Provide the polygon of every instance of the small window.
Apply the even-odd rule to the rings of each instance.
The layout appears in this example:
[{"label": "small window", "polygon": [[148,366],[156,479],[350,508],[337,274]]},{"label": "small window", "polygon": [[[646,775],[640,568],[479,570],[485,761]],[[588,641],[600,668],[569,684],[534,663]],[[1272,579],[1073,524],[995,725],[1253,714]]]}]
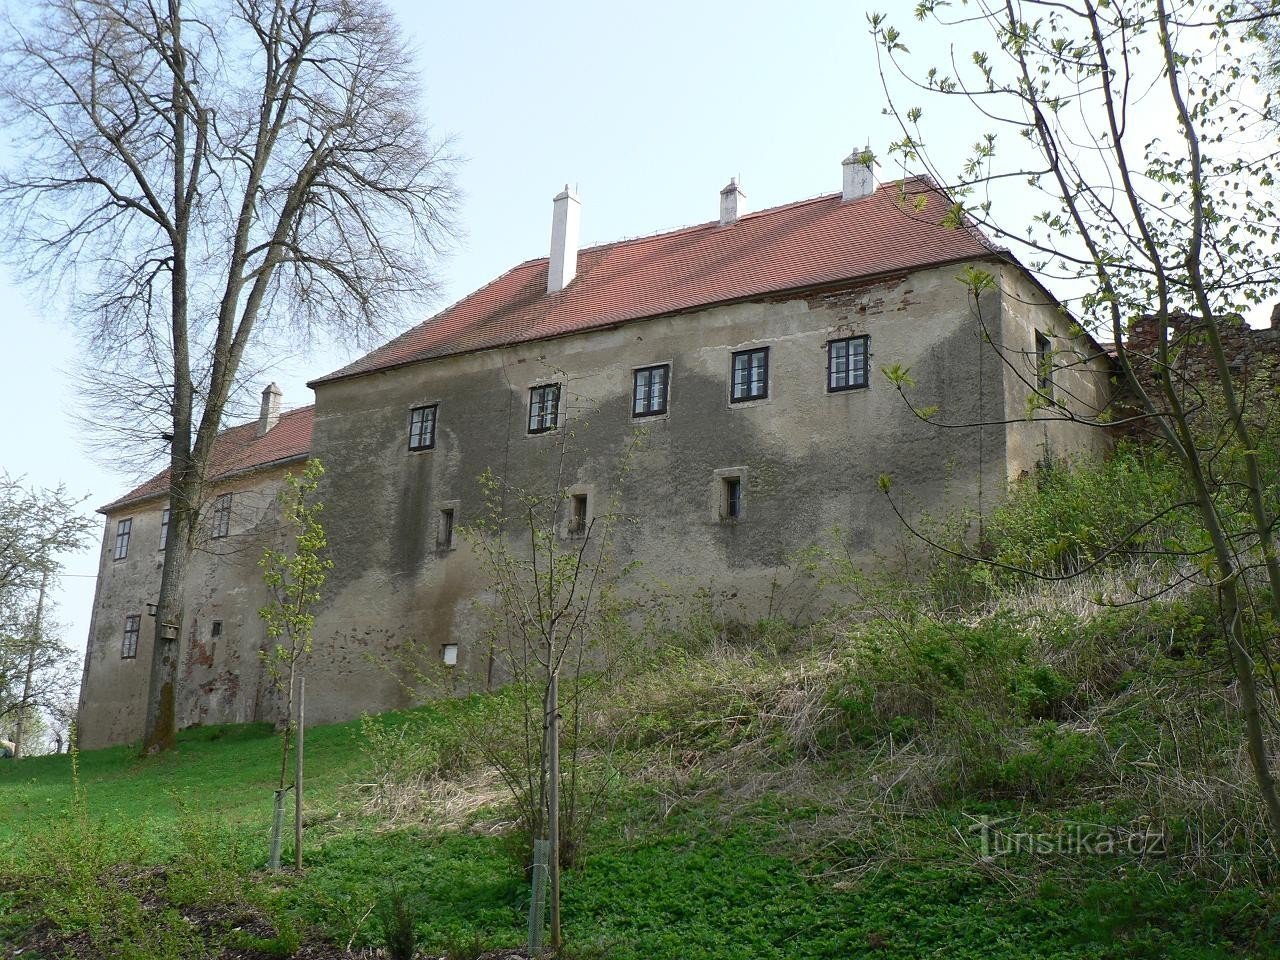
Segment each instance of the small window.
[{"label": "small window", "polygon": [[169,508],[165,508],[162,512],[159,545],[159,549],[163,551],[167,548],[167,542],[169,531],[171,512]]},{"label": "small window", "polygon": [[441,550],[452,550],[455,546],[455,507],[440,509],[437,533],[437,548]]},{"label": "small window", "polygon": [[437,405],[414,407],[410,412],[409,435],[409,450],[414,451],[430,449],[434,448],[434,441],[437,413]]},{"label": "small window", "polygon": [[221,637],[223,630],[223,622],[219,620],[216,620],[211,622],[210,636],[212,640]]},{"label": "small window", "polygon": [[121,659],[134,659],[137,655],[141,615],[128,615],[126,618],[121,650]]},{"label": "small window", "polygon": [[727,476],[722,478],[722,494],[720,514],[722,521],[730,522],[739,520],[742,515],[742,481],[740,476]]},{"label": "small window", "polygon": [[1053,373],[1053,356],[1052,345],[1048,337],[1036,330],[1035,337],[1036,379],[1037,389],[1046,399],[1052,401],[1054,396]]},{"label": "small window", "polygon": [[118,521],[113,556],[114,561],[122,560],[127,557],[131,533],[132,520],[129,518]]},{"label": "small window", "polygon": [[450,667],[456,666],[458,658],[458,646],[455,642],[442,645],[442,660],[445,666]]},{"label": "small window", "polygon": [[856,337],[830,341],[828,346],[827,390],[833,392],[864,388],[868,386],[867,371],[868,337],[864,335]]},{"label": "small window", "polygon": [[568,526],[568,535],[575,537],[581,537],[586,535],[588,523],[588,494],[572,494],[569,501],[570,511]]},{"label": "small window", "polygon": [[661,415],[667,412],[668,389],[670,369],[669,365],[664,364],[634,370],[633,397],[633,416],[638,417]]},{"label": "small window", "polygon": [[528,434],[535,434],[555,430],[558,425],[558,413],[560,397],[560,384],[549,384],[530,388]]},{"label": "small window", "polygon": [[229,492],[218,496],[215,501],[214,506],[212,533],[213,538],[226,538],[229,534],[232,503],[232,496]]},{"label": "small window", "polygon": [[731,402],[741,402],[765,398],[768,394],[768,347],[737,352],[732,355],[732,375]]}]

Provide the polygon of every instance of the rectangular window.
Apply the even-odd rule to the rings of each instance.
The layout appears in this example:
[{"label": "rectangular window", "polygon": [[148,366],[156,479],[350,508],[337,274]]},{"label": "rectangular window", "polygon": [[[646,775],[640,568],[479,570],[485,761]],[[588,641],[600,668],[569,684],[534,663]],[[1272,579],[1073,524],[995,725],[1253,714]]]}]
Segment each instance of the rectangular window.
[{"label": "rectangular window", "polygon": [[454,530],[455,512],[454,508],[445,508],[440,510],[437,534],[437,548],[441,550],[449,550],[454,548]]},{"label": "rectangular window", "polygon": [[560,384],[549,384],[530,388],[528,433],[533,434],[553,431],[558,425],[558,412],[560,397]]},{"label": "rectangular window", "polygon": [[725,521],[736,521],[742,517],[742,489],[741,476],[727,476],[722,479],[721,519]]},{"label": "rectangular window", "polygon": [[228,493],[217,496],[214,505],[212,532],[212,538],[224,538],[229,535],[232,501],[232,495]]},{"label": "rectangular window", "polygon": [[445,666],[450,667],[456,666],[458,654],[458,645],[455,643],[442,644],[442,659]]},{"label": "rectangular window", "polygon": [[415,407],[410,411],[409,439],[409,450],[413,451],[430,449],[434,447],[434,440],[436,423],[437,405]]},{"label": "rectangular window", "polygon": [[223,625],[222,621],[216,620],[211,622],[211,628],[210,633],[211,639],[216,639],[222,635]]},{"label": "rectangular window", "polygon": [[165,508],[162,513],[159,543],[159,550],[166,550],[169,530],[171,512],[169,508]]},{"label": "rectangular window", "polygon": [[132,520],[130,518],[118,521],[113,556],[114,561],[122,560],[127,557],[131,533]]},{"label": "rectangular window", "polygon": [[1053,401],[1053,355],[1051,341],[1042,333],[1036,330],[1035,337],[1036,377],[1037,389],[1046,399]]},{"label": "rectangular window", "polygon": [[121,649],[121,659],[136,659],[140,628],[141,615],[127,615]]},{"label": "rectangular window", "polygon": [[731,402],[740,402],[765,398],[768,394],[768,347],[737,352],[732,355],[732,379]]},{"label": "rectangular window", "polygon": [[580,537],[586,535],[588,520],[588,494],[574,494],[569,498],[570,512],[568,527],[568,535]]},{"label": "rectangular window", "polygon": [[633,416],[638,417],[659,415],[667,413],[667,403],[670,366],[665,364],[638,369],[634,371],[633,399]]},{"label": "rectangular window", "polygon": [[868,385],[867,372],[868,337],[865,335],[856,337],[828,341],[828,357],[827,386],[828,392],[833,392],[864,388]]}]

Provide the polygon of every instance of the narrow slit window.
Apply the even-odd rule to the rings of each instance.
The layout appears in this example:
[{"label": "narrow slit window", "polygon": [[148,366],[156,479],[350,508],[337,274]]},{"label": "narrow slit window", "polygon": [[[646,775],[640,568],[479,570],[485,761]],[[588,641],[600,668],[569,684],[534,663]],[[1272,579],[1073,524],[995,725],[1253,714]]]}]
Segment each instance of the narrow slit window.
[{"label": "narrow slit window", "polygon": [[449,550],[454,548],[455,542],[455,509],[451,507],[440,509],[437,533],[437,548],[441,550]]},{"label": "narrow slit window", "polygon": [[408,450],[413,451],[432,449],[434,445],[437,415],[437,405],[428,405],[413,408],[410,412],[409,435]]},{"label": "narrow slit window", "polygon": [[1047,336],[1036,330],[1035,337],[1036,379],[1037,389],[1046,399],[1052,401],[1054,395],[1053,372],[1053,352],[1051,342]]},{"label": "narrow slit window", "polygon": [[232,505],[232,496],[229,492],[218,496],[215,501],[212,521],[212,537],[216,539],[229,536]]},{"label": "narrow slit window", "polygon": [[136,659],[139,637],[141,616],[136,614],[125,616],[125,627],[122,641],[121,654],[121,659]]},{"label": "narrow slit window", "polygon": [[131,534],[132,519],[128,518],[118,521],[113,554],[113,559],[117,561],[127,558]]},{"label": "narrow slit window", "polygon": [[548,384],[530,388],[528,434],[534,434],[548,432],[556,429],[558,425],[558,414],[560,398],[560,384]]},{"label": "narrow slit window", "polygon": [[864,388],[868,386],[867,369],[868,345],[868,336],[861,336],[829,341],[828,346],[828,357],[827,386],[828,392],[833,392]]},{"label": "narrow slit window", "polygon": [[585,536],[587,530],[588,516],[588,496],[584,494],[575,494],[570,496],[570,515],[568,527],[568,535],[578,537]]},{"label": "narrow slit window", "polygon": [[222,635],[223,629],[223,622],[219,620],[216,620],[211,623],[210,635],[211,639],[217,639]]},{"label": "narrow slit window", "polygon": [[768,394],[768,347],[737,352],[732,355],[732,373],[731,402],[741,402],[766,398]]},{"label": "narrow slit window", "polygon": [[742,487],[741,476],[730,476],[722,478],[722,496],[721,519],[725,521],[736,521],[742,517]]},{"label": "narrow slit window", "polygon": [[634,370],[633,393],[633,416],[642,417],[666,414],[668,404],[668,388],[670,376],[670,365],[663,364]]},{"label": "narrow slit window", "polygon": [[163,551],[167,548],[167,543],[169,532],[171,513],[170,508],[165,508],[162,513],[159,543],[159,549]]}]

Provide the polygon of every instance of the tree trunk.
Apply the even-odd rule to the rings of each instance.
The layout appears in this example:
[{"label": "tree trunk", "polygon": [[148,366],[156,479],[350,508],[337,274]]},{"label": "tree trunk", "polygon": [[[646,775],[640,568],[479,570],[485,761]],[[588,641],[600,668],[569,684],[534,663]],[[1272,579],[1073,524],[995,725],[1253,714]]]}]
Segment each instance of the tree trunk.
[{"label": "tree trunk", "polygon": [[294,786],[295,796],[295,842],[294,859],[295,869],[300,872],[303,864],[303,791],[305,702],[305,677],[300,677],[299,682],[295,752],[295,782]]},{"label": "tree trunk", "polygon": [[546,709],[548,733],[547,753],[548,757],[548,781],[547,804],[549,853],[548,864],[548,874],[550,893],[551,948],[558,951],[562,945],[560,906],[560,832],[559,828],[560,778],[559,744],[558,671],[553,665],[548,683]]},{"label": "tree trunk", "polygon": [[14,759],[21,757],[25,749],[25,736],[34,672],[37,649],[43,638],[43,614],[48,582],[48,572],[43,570],[39,591],[35,618],[26,668],[20,709],[17,713],[14,741]]}]

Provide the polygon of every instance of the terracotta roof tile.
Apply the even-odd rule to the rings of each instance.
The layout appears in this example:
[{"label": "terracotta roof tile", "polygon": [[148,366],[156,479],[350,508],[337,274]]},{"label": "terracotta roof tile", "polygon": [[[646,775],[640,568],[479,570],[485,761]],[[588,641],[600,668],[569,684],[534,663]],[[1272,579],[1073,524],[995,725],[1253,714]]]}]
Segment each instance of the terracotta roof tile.
[{"label": "terracotta roof tile", "polygon": [[[210,480],[216,480],[273,464],[303,457],[310,452],[315,407],[308,406],[283,413],[275,426],[260,438],[257,434],[257,420],[224,430],[217,438],[211,455]],[[122,507],[168,494],[168,468],[123,496],[99,509],[101,513],[112,512]]]},{"label": "terracotta roof tile", "polygon": [[[497,346],[532,341],[741,299],[991,255],[997,250],[976,230],[947,228],[940,224],[949,201],[928,179],[913,178],[883,185],[867,197],[844,203],[838,193],[750,214],[727,226],[712,222],[667,233],[581,249],[576,277],[562,292],[547,294],[547,258],[524,262],[456,304],[353,363],[311,383],[318,384],[411,363]],[[918,210],[912,201],[917,198],[925,205]]]}]

